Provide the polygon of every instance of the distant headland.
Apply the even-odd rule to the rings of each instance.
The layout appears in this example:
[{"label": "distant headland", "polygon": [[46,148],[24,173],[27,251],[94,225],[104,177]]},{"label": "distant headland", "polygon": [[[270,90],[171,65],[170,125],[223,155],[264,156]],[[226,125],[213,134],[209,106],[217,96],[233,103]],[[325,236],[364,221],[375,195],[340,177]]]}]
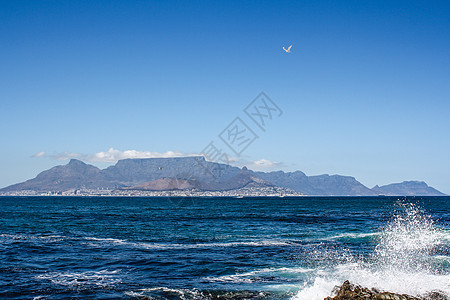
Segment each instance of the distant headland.
[{"label": "distant headland", "polygon": [[301,171],[289,172],[278,171],[270,172],[258,172],[225,164],[207,161],[203,156],[191,156],[189,157],[163,158],[129,159],[119,160],[115,165],[102,169],[75,159],[70,160],[69,164],[57,166],[42,172],[32,179],[0,189],[0,195],[8,196],[47,195],[68,195],[93,196],[97,195],[114,196],[269,196],[376,196],[382,195],[389,196],[445,196],[441,192],[429,186],[424,181],[408,181],[370,188],[366,187],[353,177],[338,175],[328,175],[308,176]]}]

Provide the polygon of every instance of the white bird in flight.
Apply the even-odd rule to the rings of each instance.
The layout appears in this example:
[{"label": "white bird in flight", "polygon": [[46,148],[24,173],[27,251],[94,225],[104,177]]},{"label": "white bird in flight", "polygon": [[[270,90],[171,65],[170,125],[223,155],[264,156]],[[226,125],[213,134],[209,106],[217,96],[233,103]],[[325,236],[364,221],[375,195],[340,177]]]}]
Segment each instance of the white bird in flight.
[{"label": "white bird in flight", "polygon": [[291,53],[291,50],[290,50],[292,46],[292,44],[286,49],[283,45],[283,50],[287,53]]}]

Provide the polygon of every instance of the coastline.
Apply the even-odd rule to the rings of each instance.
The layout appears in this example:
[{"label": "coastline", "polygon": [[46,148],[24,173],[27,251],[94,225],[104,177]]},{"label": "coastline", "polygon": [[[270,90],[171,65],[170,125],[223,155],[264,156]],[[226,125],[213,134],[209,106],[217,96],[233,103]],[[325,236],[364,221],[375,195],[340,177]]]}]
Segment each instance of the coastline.
[{"label": "coastline", "polygon": [[0,196],[87,196],[98,197],[102,196],[111,197],[281,197],[279,198],[286,197],[305,196],[305,195],[286,188],[275,187],[257,188],[250,187],[246,188],[218,191],[203,191],[194,189],[190,190],[163,190],[159,191],[145,190],[117,189],[112,190],[92,189],[73,189],[65,191],[39,191],[29,190],[9,192],[0,193]]},{"label": "coastline", "polygon": [[336,286],[332,293],[336,294],[332,297],[327,297],[323,300],[349,300],[372,299],[399,300],[447,300],[450,298],[441,292],[437,291],[433,291],[419,297],[414,296],[405,294],[401,294],[385,291],[381,291],[374,288],[361,287],[360,285],[350,283],[347,279],[342,285]]},{"label": "coastline", "polygon": [[261,198],[280,198],[289,197],[312,198],[371,198],[375,199],[398,198],[413,199],[423,197],[440,199],[438,198],[449,198],[449,195],[437,195],[433,196],[421,195],[311,195],[293,192],[284,194],[276,193],[255,192],[251,193],[237,193],[236,190],[226,191],[211,191],[207,192],[203,191],[194,191],[188,192],[184,191],[180,192],[166,191],[150,191],[128,190],[96,191],[79,192],[75,193],[71,191],[59,192],[47,192],[25,191],[0,193],[0,197],[134,197],[139,198],[144,197],[167,198],[167,197],[180,198],[194,197],[199,198],[209,198],[213,197],[222,198],[252,198],[256,197]]}]

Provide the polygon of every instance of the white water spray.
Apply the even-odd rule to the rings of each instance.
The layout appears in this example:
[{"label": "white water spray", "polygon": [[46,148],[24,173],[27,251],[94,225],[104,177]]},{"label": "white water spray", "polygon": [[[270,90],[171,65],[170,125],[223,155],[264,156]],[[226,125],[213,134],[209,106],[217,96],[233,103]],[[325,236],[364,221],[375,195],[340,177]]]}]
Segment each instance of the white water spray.
[{"label": "white water spray", "polygon": [[316,270],[312,282],[299,292],[294,298],[303,300],[321,300],[328,296],[331,296],[333,287],[341,284],[346,280],[359,285],[370,288],[374,287],[380,290],[416,296],[421,296],[432,291],[437,291],[450,297],[450,268],[448,264],[450,257],[446,256],[447,250],[440,254],[440,249],[446,249],[450,247],[448,230],[440,229],[436,226],[432,219],[416,206],[411,204],[400,205],[400,209],[395,213],[392,219],[380,232],[377,246],[374,252],[368,259],[352,259],[347,262],[336,265],[322,267]]}]

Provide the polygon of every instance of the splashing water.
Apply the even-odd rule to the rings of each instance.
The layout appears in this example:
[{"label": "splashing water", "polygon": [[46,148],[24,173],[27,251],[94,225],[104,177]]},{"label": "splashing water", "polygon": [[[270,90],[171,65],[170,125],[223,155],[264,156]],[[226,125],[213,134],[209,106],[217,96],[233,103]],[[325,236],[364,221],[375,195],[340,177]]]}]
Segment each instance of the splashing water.
[{"label": "splashing water", "polygon": [[395,214],[393,220],[382,230],[381,239],[375,250],[374,259],[378,267],[386,272],[407,272],[412,273],[425,271],[429,273],[433,273],[433,269],[430,263],[430,259],[442,241],[442,233],[435,227],[432,218],[412,204],[404,205],[404,211]]},{"label": "splashing water", "polygon": [[331,295],[334,287],[341,284],[346,280],[359,285],[370,288],[374,287],[380,290],[416,296],[422,296],[432,291],[438,291],[442,294],[450,297],[450,268],[449,263],[450,259],[448,255],[450,246],[449,239],[449,230],[440,229],[428,215],[414,204],[400,204],[392,218],[382,229],[378,236],[377,245],[372,254],[365,257],[352,257],[346,250],[342,250],[342,259],[336,264],[336,253],[331,253],[327,249],[322,255],[327,261],[317,269],[310,281],[294,298],[305,300],[323,299]]}]

